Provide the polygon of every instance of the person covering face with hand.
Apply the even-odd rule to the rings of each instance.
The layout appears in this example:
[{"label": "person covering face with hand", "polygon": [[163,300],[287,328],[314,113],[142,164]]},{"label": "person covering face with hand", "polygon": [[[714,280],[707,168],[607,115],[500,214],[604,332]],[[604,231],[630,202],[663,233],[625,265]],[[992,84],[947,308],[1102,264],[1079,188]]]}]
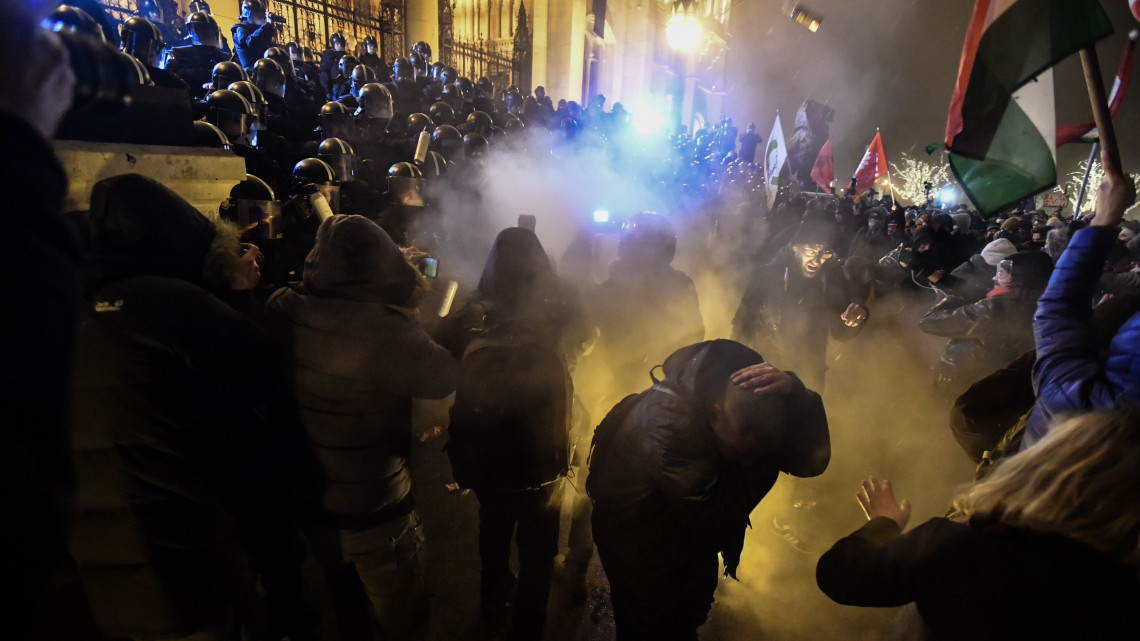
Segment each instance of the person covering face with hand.
[{"label": "person covering face with hand", "polygon": [[819,475],[827,468],[831,452],[823,401],[792,373],[783,371],[740,343],[717,339],[685,347],[673,353],[662,366],[665,378],[645,391],[622,400],[604,419],[595,433],[587,490],[594,503],[593,532],[602,564],[609,578],[618,640],[692,640],[708,613],[719,575],[719,555],[724,557],[724,574],[736,578],[749,515],[783,472],[804,478]]}]

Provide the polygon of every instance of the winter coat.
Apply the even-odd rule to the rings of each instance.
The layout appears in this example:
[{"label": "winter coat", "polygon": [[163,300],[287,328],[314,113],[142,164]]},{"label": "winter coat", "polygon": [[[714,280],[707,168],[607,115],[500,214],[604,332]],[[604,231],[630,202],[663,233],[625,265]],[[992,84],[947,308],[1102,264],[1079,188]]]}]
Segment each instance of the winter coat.
[{"label": "winter coat", "polygon": [[443,398],[453,391],[456,362],[424,332],[410,306],[418,275],[393,241],[376,225],[362,216],[335,216],[321,223],[313,250],[306,261],[303,283],[276,291],[266,304],[269,311],[285,321],[286,345],[299,418],[310,445],[323,470],[325,485],[317,507],[325,521],[340,527],[369,527],[411,512],[411,479],[407,467],[411,446],[412,398]]},{"label": "winter coat", "polygon": [[1012,529],[996,524],[960,524],[941,518],[932,519],[903,534],[894,520],[879,516],[837,543],[819,560],[816,573],[818,586],[837,603],[868,607],[893,607],[915,602],[930,641],[977,641],[1103,639],[1123,640],[1140,638],[1140,585],[1135,568],[1126,566],[1083,544],[1061,536]]},{"label": "winter coat", "polygon": [[593,527],[598,546],[617,551],[625,562],[646,572],[667,571],[671,563],[687,565],[692,557],[724,555],[726,571],[735,577],[750,513],[773,486],[780,471],[801,477],[819,476],[826,468],[831,454],[828,427],[821,398],[796,379],[788,400],[787,415],[796,419],[787,425],[778,450],[749,465],[734,464],[723,458],[705,409],[706,400],[728,381],[728,376],[736,370],[764,359],[737,342],[718,340],[691,345],[675,352],[664,363],[665,380],[639,395],[629,397],[612,410],[618,423],[597,428],[586,490],[594,502]]},{"label": "winter coat", "polygon": [[74,358],[77,289],[75,275],[81,257],[77,235],[62,215],[68,180],[48,141],[28,123],[7,113],[0,113],[0,134],[17,153],[4,154],[0,160],[9,188],[0,215],[0,229],[6,246],[0,257],[4,272],[10,275],[5,288],[9,303],[0,326],[0,391],[5,419],[0,434],[0,475],[7,522],[1,542],[7,552],[0,567],[7,583],[19,587],[6,598],[3,611],[12,628],[6,634],[22,639],[22,626],[31,621],[28,613],[34,610],[66,546],[67,528],[75,488],[70,448],[69,406]]},{"label": "winter coat", "polygon": [[742,298],[733,321],[732,338],[760,352],[767,360],[784,369],[793,370],[811,386],[821,387],[827,367],[826,360],[828,336],[844,342],[858,334],[863,326],[848,327],[841,317],[851,303],[860,302],[839,265],[833,261],[826,261],[815,278],[807,278],[803,276],[794,253],[789,246],[777,254],[776,258],[755,275]]},{"label": "winter coat", "polygon": [[266,439],[265,427],[251,405],[268,397],[274,370],[265,331],[202,287],[206,254],[216,250],[214,225],[168,189],[139,176],[121,176],[96,184],[92,197],[93,256],[87,270],[89,287],[80,324],[72,417],[78,488],[70,548],[99,629],[109,636],[142,639],[181,637],[231,619],[248,586],[248,570],[240,536],[260,509],[281,511],[263,484],[270,482],[260,451]]},{"label": "winter coat", "polygon": [[1101,354],[1093,334],[1091,301],[1106,258],[1116,239],[1115,227],[1091,226],[1077,232],[1058,262],[1047,287],[1039,300],[1033,324],[1037,349],[1037,359],[1033,371],[1037,402],[1029,418],[1022,446],[1022,451],[1040,440],[1046,433],[1054,417],[1065,412],[1092,410],[1140,402],[1140,313],[1135,314],[1121,326],[1111,341],[1107,355]]},{"label": "winter coat", "polygon": [[933,307],[919,321],[919,328],[926,333],[951,339],[942,355],[943,378],[961,384],[961,389],[1002,366],[1033,347],[1032,318],[1037,304],[1032,294],[1010,293],[990,296],[973,303],[956,296],[948,296]]}]

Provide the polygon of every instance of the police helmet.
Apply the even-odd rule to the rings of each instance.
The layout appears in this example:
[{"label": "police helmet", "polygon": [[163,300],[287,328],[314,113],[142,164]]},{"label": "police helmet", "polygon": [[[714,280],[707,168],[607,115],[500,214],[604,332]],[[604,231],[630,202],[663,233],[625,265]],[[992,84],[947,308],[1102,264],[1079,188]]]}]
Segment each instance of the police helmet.
[{"label": "police helmet", "polygon": [[427,114],[433,122],[439,125],[451,125],[454,119],[454,110],[446,103],[441,101],[437,101],[430,106]]},{"label": "police helmet", "polygon": [[477,110],[469,114],[466,120],[465,126],[466,132],[479,134],[485,137],[490,135],[493,124],[491,117],[487,113]]},{"label": "police helmet", "polygon": [[341,74],[345,78],[349,78],[353,69],[359,64],[359,59],[353,55],[349,54],[341,57],[338,63],[338,68]]},{"label": "police helmet", "polygon": [[274,60],[266,58],[256,60],[252,68],[252,82],[264,92],[283,97],[286,89],[284,72],[279,64]]},{"label": "police helmet", "polygon": [[391,94],[387,88],[377,83],[369,83],[362,88],[358,99],[359,107],[354,115],[370,119],[385,119],[389,120],[394,116],[393,101]]},{"label": "police helmet", "polygon": [[411,135],[417,135],[421,132],[432,132],[436,126],[433,121],[428,115],[421,113],[414,113],[408,116],[406,124],[406,132]]},{"label": "police helmet", "polygon": [[81,9],[70,5],[62,4],[55,8],[43,22],[44,26],[52,31],[78,33],[87,35],[105,41],[106,37],[98,22],[89,14]]},{"label": "police helmet", "polygon": [[215,89],[221,89],[227,87],[234,82],[245,80],[250,80],[244,69],[236,63],[231,61],[224,61],[216,64],[213,69],[211,75],[211,81]]}]

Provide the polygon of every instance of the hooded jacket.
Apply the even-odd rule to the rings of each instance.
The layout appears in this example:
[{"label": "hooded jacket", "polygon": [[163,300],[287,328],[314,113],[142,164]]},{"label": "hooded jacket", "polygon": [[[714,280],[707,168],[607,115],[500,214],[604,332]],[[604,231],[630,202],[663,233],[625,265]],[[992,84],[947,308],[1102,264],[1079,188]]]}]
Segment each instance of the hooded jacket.
[{"label": "hooded jacket", "polygon": [[1091,226],[1077,232],[1058,261],[1047,288],[1039,300],[1034,323],[1037,351],[1037,359],[1033,371],[1037,402],[1029,417],[1021,449],[1031,447],[1045,435],[1054,417],[1065,412],[1084,411],[1140,402],[1140,313],[1134,315],[1122,325],[1110,342],[1107,356],[1100,354],[1092,327],[1092,299],[1106,259],[1116,239],[1116,227]]},{"label": "hooded jacket", "polygon": [[838,264],[832,260],[826,261],[813,279],[803,276],[795,253],[790,246],[785,248],[766,266],[755,275],[744,294],[733,320],[732,338],[764,353],[778,366],[796,370],[809,384],[822,386],[826,369],[826,354],[829,335],[840,342],[850,340],[860,332],[866,323],[853,328],[847,326],[841,317],[851,303],[862,302]]},{"label": "hooded jacket", "polygon": [[443,398],[454,390],[456,363],[446,351],[432,341],[419,324],[414,310],[410,308],[419,277],[397,246],[380,227],[363,216],[335,216],[324,221],[318,231],[315,246],[307,258],[302,284],[276,291],[267,302],[268,310],[285,321],[288,359],[301,424],[324,475],[325,484],[318,508],[327,522],[340,527],[370,527],[411,512],[411,478],[406,466],[411,447],[412,398]]},{"label": "hooded jacket", "polygon": [[207,260],[221,236],[212,223],[170,190],[142,176],[126,175],[96,183],[91,197],[92,256],[87,269],[88,290],[80,323],[72,420],[78,487],[71,548],[99,629],[109,636],[142,639],[179,637],[208,628],[233,613],[246,588],[248,572],[240,539],[239,521],[272,502],[255,491],[266,478],[257,448],[260,423],[250,404],[266,397],[273,373],[267,338],[259,327],[204,289]]},{"label": "hooded jacket", "polygon": [[19,588],[6,599],[4,610],[11,625],[5,634],[23,639],[23,627],[33,620],[26,614],[36,607],[65,547],[74,491],[69,416],[74,355],[77,289],[75,275],[81,255],[77,236],[61,215],[68,180],[48,141],[24,120],[7,113],[0,113],[0,130],[10,149],[21,150],[1,157],[2,174],[10,186],[0,213],[0,234],[6,240],[0,263],[10,277],[6,283],[7,311],[0,326],[0,366],[5,424],[0,433],[0,464],[6,520],[2,547],[9,551],[1,565],[6,581]]},{"label": "hooded jacket", "polygon": [[664,381],[618,405],[597,430],[586,488],[594,502],[594,533],[599,545],[623,549],[626,563],[645,568],[672,563],[688,565],[696,558],[723,553],[727,572],[735,577],[750,513],[772,487],[781,471],[800,477],[818,476],[826,469],[831,455],[827,421],[821,398],[796,379],[788,400],[787,416],[795,418],[784,427],[779,447],[761,460],[745,465],[731,463],[722,456],[707,413],[708,399],[726,384],[732,372],[764,361],[760,355],[736,342],[718,339],[685,347],[672,354],[663,364]]}]

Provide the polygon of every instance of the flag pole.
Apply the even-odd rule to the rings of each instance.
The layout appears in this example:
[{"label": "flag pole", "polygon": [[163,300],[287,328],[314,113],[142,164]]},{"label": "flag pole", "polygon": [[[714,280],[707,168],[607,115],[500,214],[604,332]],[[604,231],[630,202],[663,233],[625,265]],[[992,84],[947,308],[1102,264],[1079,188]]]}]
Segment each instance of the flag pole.
[{"label": "flag pole", "polygon": [[1080,56],[1100,143],[1104,153],[1116,171],[1123,172],[1112,120],[1096,51],[1095,44],[1080,50]]},{"label": "flag pole", "polygon": [[1078,192],[1074,214],[1074,218],[1080,218],[1081,208],[1086,192],[1092,166],[1098,154],[1100,148],[1099,141],[1093,143],[1087,163],[1083,178]]}]

